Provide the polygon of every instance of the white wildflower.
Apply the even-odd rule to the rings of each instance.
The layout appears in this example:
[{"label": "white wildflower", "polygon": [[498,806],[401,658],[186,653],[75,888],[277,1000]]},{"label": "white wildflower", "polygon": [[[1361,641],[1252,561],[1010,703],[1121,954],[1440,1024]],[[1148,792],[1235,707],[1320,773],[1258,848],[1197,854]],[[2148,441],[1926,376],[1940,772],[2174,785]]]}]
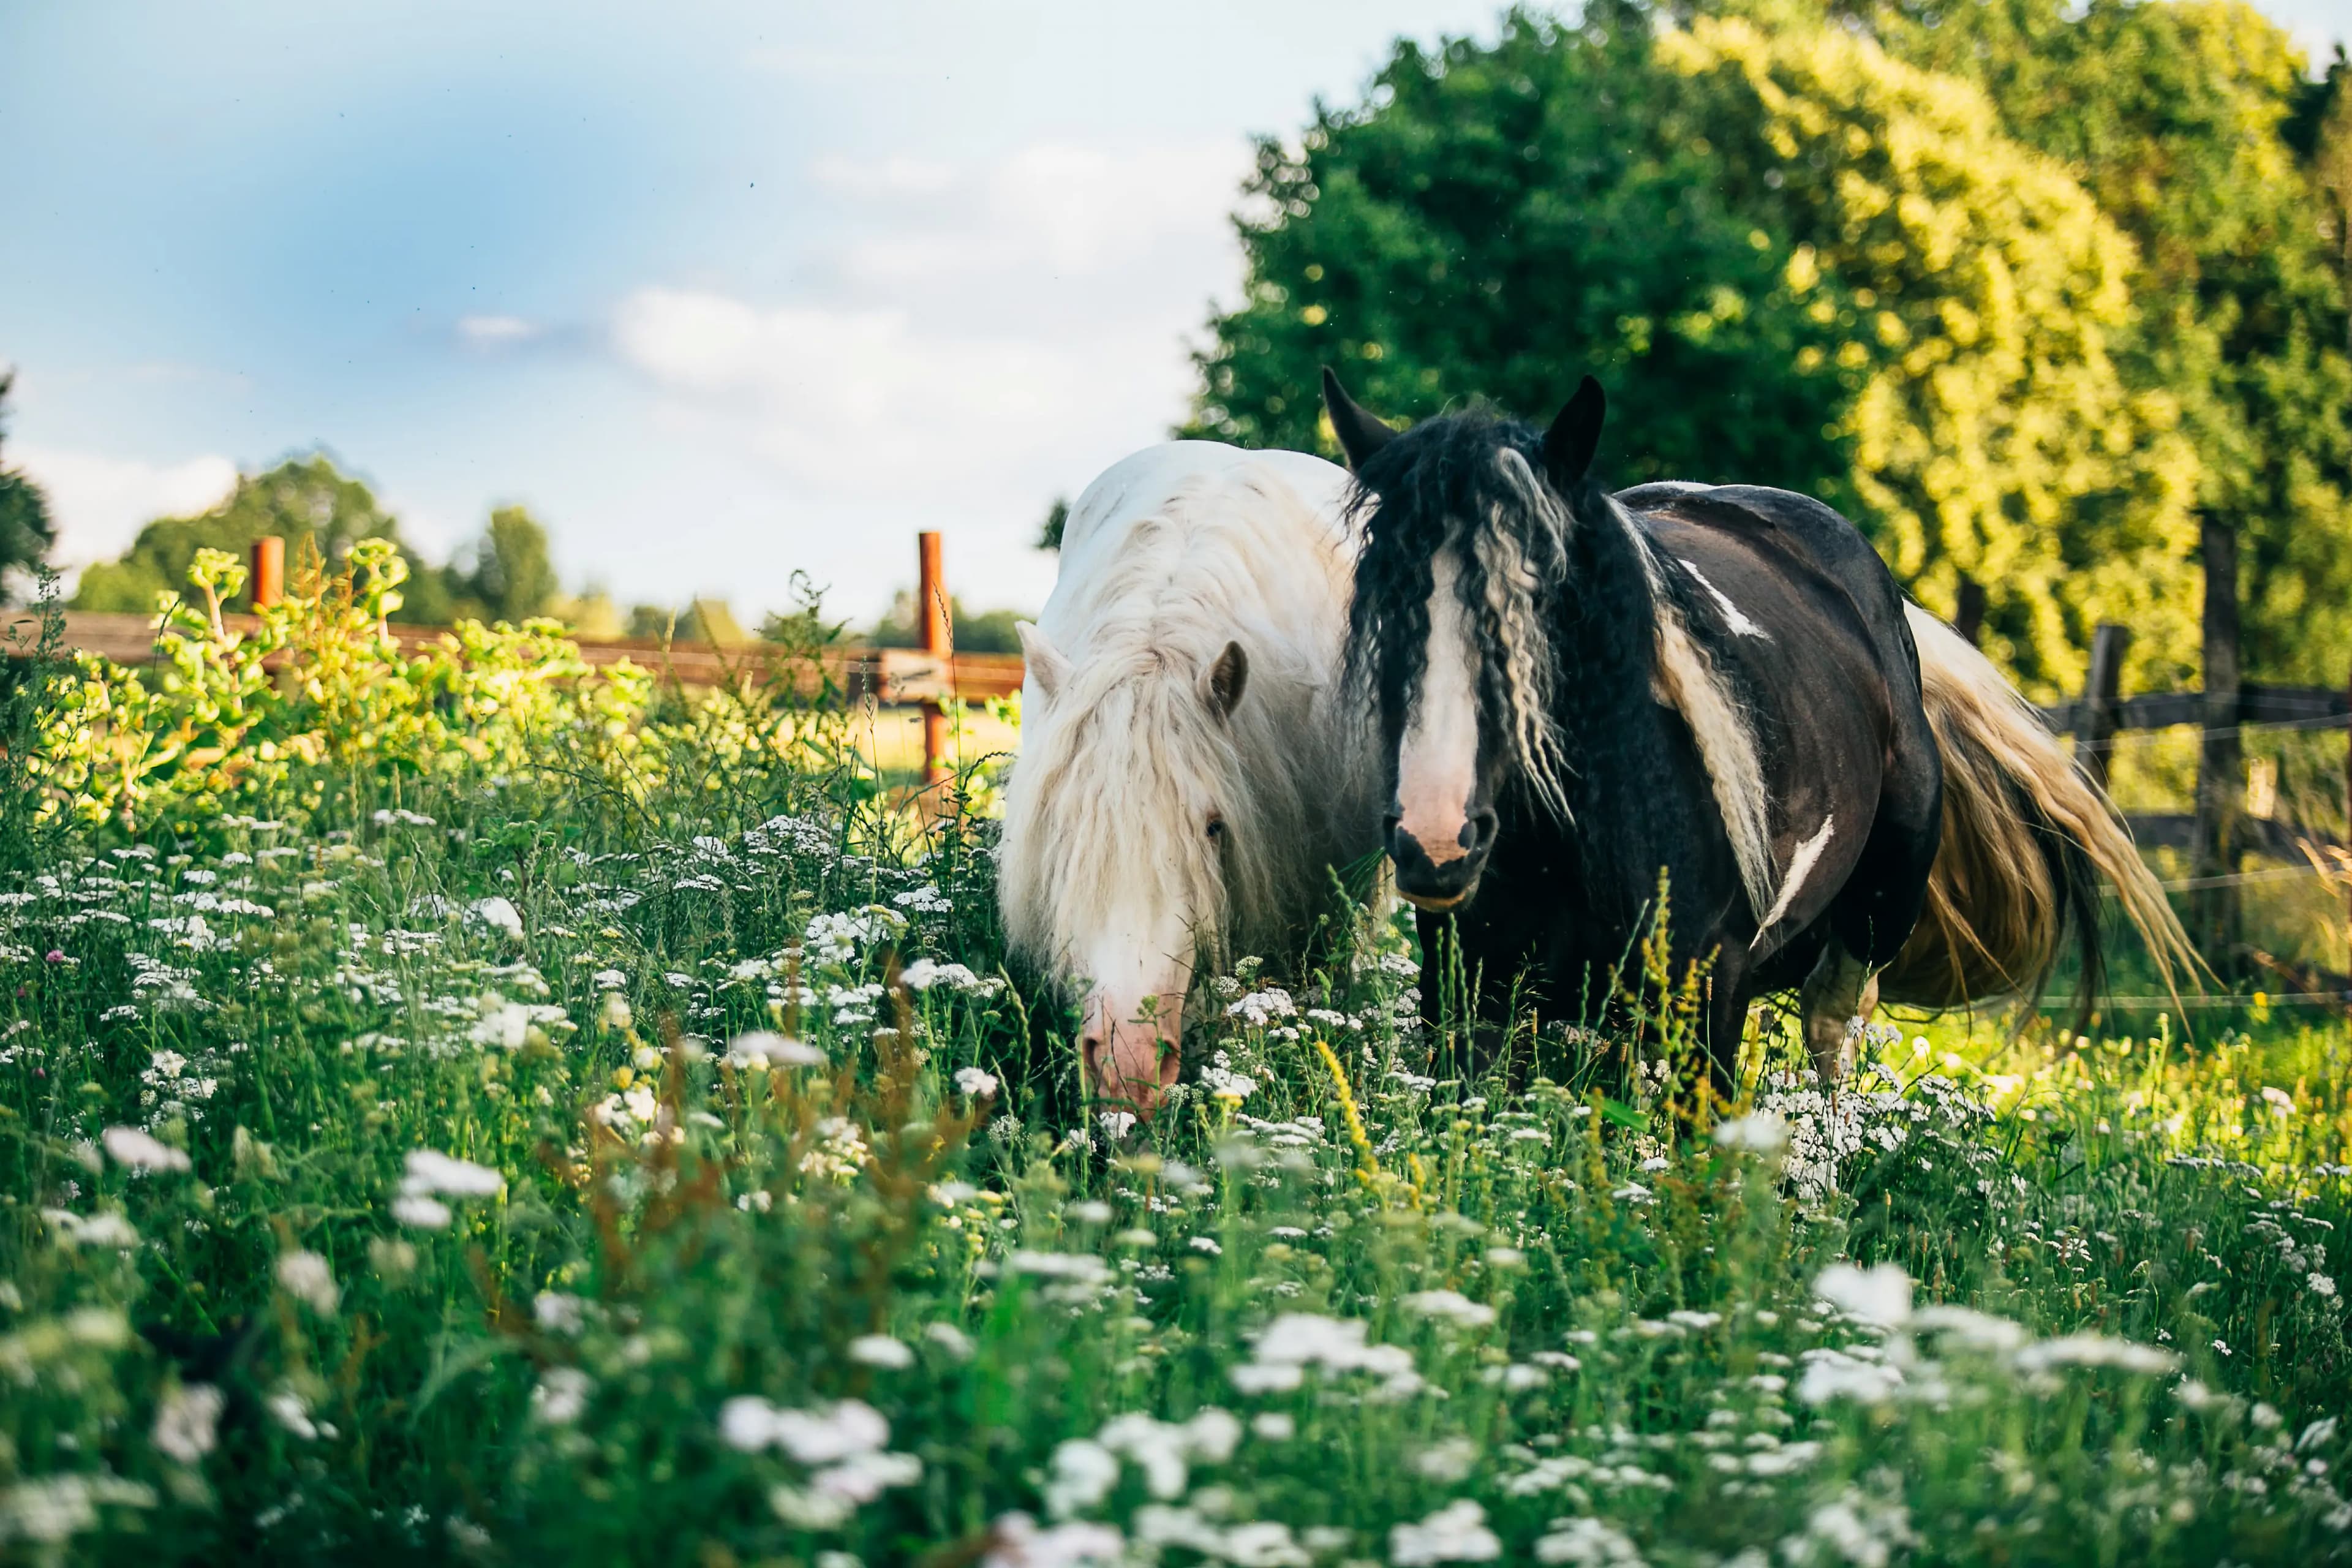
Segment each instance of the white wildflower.
[{"label": "white wildflower", "polygon": [[109,1209],[86,1217],[60,1209],[43,1209],[42,1215],[56,1233],[59,1241],[68,1247],[98,1247],[127,1251],[139,1246],[142,1238],[121,1214]]},{"label": "white wildflower", "polygon": [[1454,1290],[1433,1289],[1410,1293],[1402,1299],[1401,1304],[1409,1310],[1423,1316],[1440,1320],[1465,1329],[1485,1327],[1493,1323],[1497,1316],[1495,1308],[1473,1301]]},{"label": "white wildflower", "polygon": [[1534,1555],[1538,1563],[1570,1564],[1579,1568],[1644,1568],[1644,1561],[1632,1539],[1612,1526],[1596,1518],[1582,1517],[1553,1520],[1547,1532],[1535,1543]]},{"label": "white wildflower", "polygon": [[2178,1368],[2180,1359],[2175,1352],[2118,1338],[2084,1332],[2032,1343],[2017,1352],[2013,1360],[2021,1371],[2035,1373],[2063,1365],[2112,1368],[2133,1373],[2154,1375],[2168,1373]]},{"label": "white wildflower", "polygon": [[1815,1294],[1857,1321],[1889,1327],[1900,1326],[1910,1317],[1913,1283],[1898,1264],[1884,1263],[1866,1270],[1842,1262],[1824,1270],[1815,1280]]},{"label": "white wildflower", "polygon": [[492,1197],[505,1190],[505,1177],[495,1170],[430,1150],[411,1151],[405,1157],[405,1173],[400,1190],[406,1194],[437,1194],[460,1197]]},{"label": "white wildflower", "polygon": [[420,1229],[446,1229],[454,1216],[448,1206],[436,1199],[419,1194],[404,1194],[394,1198],[389,1209],[394,1218],[403,1225]]},{"label": "white wildflower", "polygon": [[478,922],[501,931],[511,937],[520,938],[523,935],[522,921],[516,906],[505,897],[494,895],[474,902],[467,910],[468,917]]},{"label": "white wildflower", "polygon": [[939,1346],[950,1355],[959,1360],[968,1360],[974,1352],[974,1343],[970,1335],[955,1325],[942,1321],[927,1324],[923,1331],[924,1338]]},{"label": "white wildflower", "polygon": [[1845,1397],[1865,1404],[1880,1403],[1896,1394],[1905,1379],[1897,1367],[1861,1359],[1840,1350],[1822,1348],[1804,1352],[1805,1368],[1797,1386],[1797,1397],[1802,1403],[1817,1405]]},{"label": "white wildflower", "polygon": [[530,1407],[533,1419],[550,1426],[571,1425],[584,1411],[592,1388],[591,1379],[583,1370],[572,1366],[554,1366],[545,1370],[533,1389]]},{"label": "white wildflower", "polygon": [[280,1255],[276,1261],[276,1277],[281,1289],[321,1315],[332,1315],[340,1303],[340,1291],[327,1261],[316,1252],[299,1250]]},{"label": "white wildflower", "polygon": [[1070,1521],[1042,1529],[1025,1513],[1013,1512],[998,1518],[991,1533],[989,1553],[982,1560],[981,1568],[1118,1568],[1127,1562],[1125,1536],[1114,1526],[1088,1521]]},{"label": "white wildflower", "polygon": [[956,1070],[954,1081],[959,1091],[975,1099],[992,1097],[999,1091],[1000,1081],[996,1076],[976,1066],[968,1066]]},{"label": "white wildflower", "polygon": [[168,1146],[145,1131],[125,1126],[107,1127],[100,1138],[108,1153],[119,1163],[135,1170],[159,1172],[185,1172],[191,1169],[191,1159],[185,1152]]},{"label": "white wildflower", "polygon": [[226,1404],[222,1391],[212,1384],[197,1384],[173,1386],[160,1402],[152,1430],[152,1441],[159,1449],[182,1464],[195,1465],[215,1447],[217,1422]]},{"label": "white wildflower", "polygon": [[1117,1485],[1120,1468],[1117,1457],[1101,1445],[1088,1439],[1074,1438],[1060,1442],[1054,1454],[1045,1495],[1049,1513],[1058,1520],[1099,1506]]},{"label": "white wildflower", "polygon": [[887,1369],[900,1369],[912,1365],[914,1359],[913,1350],[901,1341],[885,1334],[867,1334],[853,1340],[846,1349],[850,1359],[863,1364]]},{"label": "white wildflower", "polygon": [[1486,1526],[1484,1510],[1477,1502],[1465,1499],[1454,1502],[1415,1523],[1402,1523],[1392,1527],[1390,1536],[1391,1560],[1399,1568],[1422,1568],[1425,1565],[1451,1563],[1495,1561],[1502,1555],[1501,1541]]},{"label": "white wildflower", "polygon": [[1714,1130],[1714,1137],[1719,1145],[1768,1155],[1779,1152],[1788,1142],[1788,1123],[1780,1114],[1766,1110],[1720,1121]]},{"label": "white wildflower", "polygon": [[266,1399],[266,1407],[282,1427],[294,1436],[307,1441],[318,1439],[320,1430],[310,1418],[308,1402],[298,1391],[288,1385],[282,1385]]},{"label": "white wildflower", "polygon": [[765,1068],[772,1067],[814,1067],[824,1065],[826,1059],[821,1050],[798,1039],[764,1030],[748,1032],[734,1038],[725,1058],[726,1064],[736,1068]]},{"label": "white wildflower", "polygon": [[1448,1485],[1458,1482],[1467,1477],[1475,1466],[1479,1453],[1478,1446],[1467,1438],[1459,1436],[1444,1439],[1415,1454],[1411,1461],[1412,1469],[1425,1478]]}]

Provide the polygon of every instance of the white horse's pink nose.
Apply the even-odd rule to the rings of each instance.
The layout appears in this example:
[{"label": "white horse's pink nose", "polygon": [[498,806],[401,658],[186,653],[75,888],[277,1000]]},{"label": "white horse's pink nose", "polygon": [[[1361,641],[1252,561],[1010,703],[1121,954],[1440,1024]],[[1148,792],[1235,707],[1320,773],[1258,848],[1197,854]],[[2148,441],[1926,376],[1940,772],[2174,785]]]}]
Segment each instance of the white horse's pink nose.
[{"label": "white horse's pink nose", "polygon": [[1156,1013],[1147,1019],[1140,1006],[1122,1004],[1099,994],[1088,1000],[1081,1042],[1081,1063],[1088,1088],[1103,1100],[1122,1101],[1145,1118],[1154,1112],[1181,1070],[1180,1037],[1181,997],[1160,996]]}]

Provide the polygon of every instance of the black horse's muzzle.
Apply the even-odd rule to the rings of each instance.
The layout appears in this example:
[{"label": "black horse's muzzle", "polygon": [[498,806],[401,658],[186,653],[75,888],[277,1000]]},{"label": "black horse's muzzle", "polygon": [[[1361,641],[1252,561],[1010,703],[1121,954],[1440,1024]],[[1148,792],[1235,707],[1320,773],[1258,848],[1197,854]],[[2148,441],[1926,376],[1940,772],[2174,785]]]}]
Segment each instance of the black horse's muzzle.
[{"label": "black horse's muzzle", "polygon": [[1497,816],[1491,808],[1471,812],[1461,829],[1458,845],[1447,846],[1435,857],[1392,816],[1387,821],[1387,837],[1399,894],[1418,906],[1433,910],[1449,909],[1462,901],[1475,888],[1497,837]]}]

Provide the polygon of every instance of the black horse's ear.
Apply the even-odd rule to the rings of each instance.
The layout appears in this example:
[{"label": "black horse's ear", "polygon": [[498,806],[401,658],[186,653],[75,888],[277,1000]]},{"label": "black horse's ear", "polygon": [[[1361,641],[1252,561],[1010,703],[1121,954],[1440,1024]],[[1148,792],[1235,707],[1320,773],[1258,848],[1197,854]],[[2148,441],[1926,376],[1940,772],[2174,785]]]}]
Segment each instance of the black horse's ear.
[{"label": "black horse's ear", "polygon": [[1543,448],[1548,475],[1555,488],[1565,493],[1581,482],[1591,466],[1606,415],[1605,396],[1599,382],[1587,374],[1543,437]]},{"label": "black horse's ear", "polygon": [[1327,365],[1322,372],[1323,397],[1328,414],[1351,470],[1360,470],[1365,462],[1398,435],[1397,431],[1363,410],[1349,396],[1332,370]]}]

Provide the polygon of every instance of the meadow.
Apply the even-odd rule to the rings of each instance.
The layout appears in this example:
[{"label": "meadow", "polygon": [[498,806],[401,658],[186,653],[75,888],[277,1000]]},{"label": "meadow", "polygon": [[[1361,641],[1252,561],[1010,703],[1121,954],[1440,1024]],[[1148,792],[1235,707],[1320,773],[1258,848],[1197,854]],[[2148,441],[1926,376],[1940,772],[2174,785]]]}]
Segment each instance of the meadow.
[{"label": "meadow", "polygon": [[1187,1048],[1199,1074],[1148,1124],[1079,1096],[1062,1009],[1003,963],[992,898],[991,763],[967,769],[952,817],[908,810],[837,704],[793,678],[690,695],[578,668],[552,626],[467,630],[442,651],[405,657],[379,635],[399,565],[362,547],[352,577],[304,584],[246,638],[212,618],[236,568],[214,558],[164,629],[165,665],[137,676],[89,663],[19,682],[8,706],[0,955],[0,1552],[23,1562],[376,1561],[1255,1565],[2314,1563],[2352,1558],[2344,1324],[2352,1033],[2283,1016],[2192,1039],[2168,1016],[2087,1038],[1985,1018],[1882,1027],[1861,1081],[1825,1097],[1784,1028],[1758,1016],[1733,1106],[1704,1103],[1684,976],[1630,973],[1639,1026],[1610,1035],[1530,1021],[1537,1072],[1517,1083],[1460,1071],[1450,1030],[1422,1026],[1409,926],[1366,915],[1318,973],[1222,978]]}]

